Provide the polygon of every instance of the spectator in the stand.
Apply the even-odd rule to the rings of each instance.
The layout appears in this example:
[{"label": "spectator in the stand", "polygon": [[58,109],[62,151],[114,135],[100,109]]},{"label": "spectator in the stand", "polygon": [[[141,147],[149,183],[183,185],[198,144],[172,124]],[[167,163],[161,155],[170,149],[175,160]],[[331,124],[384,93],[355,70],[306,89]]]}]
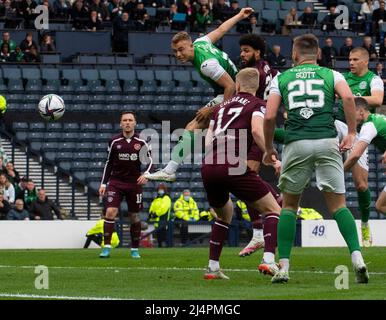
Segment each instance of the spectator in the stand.
[{"label": "spectator in the stand", "polygon": [[49,17],[56,17],[56,13],[54,8],[49,1],[50,0],[43,0],[41,4],[47,8],[49,15]]},{"label": "spectator in the stand", "polygon": [[109,3],[108,8],[109,14],[111,21],[115,21],[116,17],[121,16],[123,9],[122,4],[120,0],[113,0]]},{"label": "spectator in the stand", "polygon": [[282,28],[282,34],[284,35],[288,35],[291,33],[292,27],[297,26],[298,24],[298,19],[297,12],[295,8],[291,8],[285,18],[283,27]]},{"label": "spectator in the stand", "polygon": [[20,7],[24,20],[24,28],[29,29],[35,28],[34,27],[34,17],[35,15],[34,10],[37,6],[37,3],[33,0],[23,0],[21,3]]},{"label": "spectator in the stand", "polygon": [[63,220],[59,208],[53,201],[49,200],[44,189],[40,189],[38,193],[38,198],[34,201],[32,203],[29,210],[31,215],[31,218],[35,220],[54,220],[53,212],[57,217],[57,219]]},{"label": "spectator in the stand", "polygon": [[376,69],[375,69],[374,73],[379,76],[382,80],[385,85],[386,81],[386,73],[383,68],[383,64],[382,62],[378,62],[376,65]]},{"label": "spectator in the stand", "polygon": [[15,49],[15,51],[11,53],[10,57],[10,61],[15,62],[24,62],[24,54],[22,50],[21,50],[19,46],[18,45]]},{"label": "spectator in the stand", "polygon": [[4,164],[4,162],[5,162],[3,157],[0,157],[0,174],[2,173],[6,173],[6,168]]},{"label": "spectator in the stand", "polygon": [[45,52],[55,52],[56,50],[55,46],[53,42],[52,37],[50,34],[44,34],[42,40],[40,44],[40,50],[42,53]]},{"label": "spectator in the stand", "polygon": [[363,43],[362,47],[366,49],[369,53],[370,60],[375,59],[376,59],[378,55],[376,50],[373,44],[372,43],[372,38],[368,36],[367,36],[363,38]]},{"label": "spectator in the stand", "polygon": [[103,21],[110,20],[109,13],[107,7],[100,1],[102,0],[92,0],[91,4],[88,9],[89,12],[96,11],[97,13],[98,18],[102,20]]},{"label": "spectator in the stand", "polygon": [[188,237],[188,221],[199,221],[199,211],[197,205],[195,201],[191,196],[190,190],[186,189],[180,197],[174,204],[174,212],[176,219],[179,223],[180,227],[181,243],[186,244]]},{"label": "spectator in the stand", "polygon": [[33,33],[31,32],[27,32],[25,39],[20,43],[20,49],[24,52],[29,52],[32,46],[35,46],[37,49],[37,45],[36,43],[33,39]]},{"label": "spectator in the stand", "polygon": [[325,16],[321,24],[322,24],[322,30],[325,31],[333,31],[336,29],[335,26],[335,22],[338,15],[336,12],[336,8],[335,6],[331,6],[329,10],[329,12],[327,16]]},{"label": "spectator in the stand", "polygon": [[8,31],[4,31],[2,35],[2,40],[0,42],[0,47],[3,43],[7,43],[8,44],[10,53],[12,53],[15,49],[17,45],[15,41],[10,38],[10,33]]},{"label": "spectator in the stand", "polygon": [[303,26],[311,27],[315,25],[316,21],[316,15],[311,7],[306,7],[304,10],[304,11],[299,20]]},{"label": "spectator in the stand", "polygon": [[86,25],[86,29],[89,31],[94,31],[103,30],[102,20],[99,16],[98,12],[94,10],[91,10],[89,20]]},{"label": "spectator in the stand", "polygon": [[35,201],[38,197],[38,193],[34,183],[32,179],[28,179],[26,183],[26,188],[22,191],[17,194],[17,199],[21,199],[24,201],[26,209],[28,210],[34,200]]},{"label": "spectator in the stand", "polygon": [[30,220],[29,216],[30,216],[28,211],[24,208],[24,204],[23,200],[19,199],[18,198],[15,202],[15,208],[10,209],[7,215],[7,220]]},{"label": "spectator in the stand", "polygon": [[329,67],[333,67],[333,62],[336,58],[338,55],[338,51],[333,45],[333,43],[332,38],[329,37],[325,39],[325,45],[322,49],[322,62],[323,66]]},{"label": "spectator in the stand", "polygon": [[344,44],[340,49],[339,56],[342,57],[348,58],[349,56],[350,51],[354,48],[353,43],[353,41],[351,37],[346,37]]},{"label": "spectator in the stand", "polygon": [[137,0],[125,0],[123,7],[123,11],[125,11],[129,13],[129,15],[133,12],[136,7],[137,3]]},{"label": "spectator in the stand", "polygon": [[135,9],[132,12],[130,18],[134,21],[142,19],[142,18],[147,12],[145,8],[144,9],[144,4],[142,2],[138,2]]},{"label": "spectator in the stand", "polygon": [[41,61],[41,59],[38,51],[36,46],[31,46],[30,50],[24,53],[24,61],[30,63],[40,63]]},{"label": "spectator in the stand", "polygon": [[9,211],[11,208],[10,204],[4,198],[3,192],[1,190],[0,193],[0,220],[5,220]]},{"label": "spectator in the stand", "polygon": [[2,43],[0,47],[0,62],[9,62],[11,57],[9,45],[6,43]]},{"label": "spectator in the stand", "polygon": [[373,30],[377,38],[377,42],[378,40],[379,42],[380,36],[381,25],[385,22],[386,22],[386,15],[385,4],[382,0],[382,2],[380,2],[380,6],[378,9],[374,10],[372,16]]},{"label": "spectator in the stand", "polygon": [[385,36],[383,43],[380,44],[379,53],[379,58],[386,58],[386,38]]},{"label": "spectator in the stand", "polygon": [[372,14],[374,10],[374,5],[372,0],[367,0],[361,4],[360,14],[363,18],[364,19],[368,19]]},{"label": "spectator in the stand", "polygon": [[5,167],[6,167],[6,173],[8,178],[11,183],[15,186],[20,183],[20,176],[18,171],[14,168],[14,164],[12,162],[8,161]]},{"label": "spectator in the stand", "polygon": [[151,31],[152,29],[152,27],[149,15],[147,13],[143,15],[142,18],[136,21],[135,20],[135,25],[136,31]]},{"label": "spectator in the stand", "polygon": [[15,189],[13,185],[8,179],[5,173],[1,173],[3,174],[0,174],[0,188],[3,192],[5,200],[6,200],[11,204],[13,204],[15,201]]},{"label": "spectator in the stand", "polygon": [[245,25],[240,23],[240,26],[243,26],[243,29],[238,28],[238,31],[242,33],[248,33],[255,34],[259,34],[261,30],[258,26],[258,24],[256,16],[253,13],[249,18],[249,23]]},{"label": "spectator in the stand", "polygon": [[271,67],[278,68],[276,67],[281,67],[285,66],[286,62],[286,58],[280,53],[281,49],[282,48],[278,45],[274,45],[272,48],[272,52],[268,55],[268,59],[267,59]]},{"label": "spectator in the stand", "polygon": [[71,12],[71,5],[70,1],[66,0],[55,0],[53,3],[53,9],[55,12],[56,18],[65,19],[67,19],[69,16]]},{"label": "spectator in the stand", "polygon": [[212,23],[213,21],[213,17],[208,6],[206,5],[202,5],[199,11],[197,12],[196,17],[196,30],[199,32],[204,32],[206,31],[206,27]]},{"label": "spectator in the stand", "polygon": [[[189,24],[190,28],[193,28],[196,20],[196,12],[198,9],[196,10],[194,6],[191,4],[189,0],[182,0],[179,2],[177,2],[177,8],[178,13],[181,13],[186,15],[186,22]],[[179,25],[177,25],[177,28],[182,28],[184,24],[182,23]],[[196,5],[199,6],[198,2]]]},{"label": "spectator in the stand", "polygon": [[226,19],[226,12],[229,11],[229,7],[226,3],[225,0],[216,0],[218,1],[214,3],[212,8],[213,18],[214,22],[220,23],[225,21]]},{"label": "spectator in the stand", "polygon": [[114,52],[128,52],[128,38],[127,34],[129,30],[134,30],[135,27],[133,23],[129,18],[129,13],[127,12],[123,12],[121,17],[119,17],[114,21],[113,28],[113,48]]},{"label": "spectator in the stand", "polygon": [[12,4],[11,0],[5,0],[4,3],[4,21],[5,19],[4,28],[7,29],[13,29],[17,27],[19,23],[18,18],[17,11],[15,7]]},{"label": "spectator in the stand", "polygon": [[89,15],[89,14],[84,5],[82,0],[77,0],[73,5],[71,16],[73,20],[73,30],[83,30],[88,19]]},{"label": "spectator in the stand", "polygon": [[20,180],[19,184],[15,185],[16,200],[17,199],[24,199],[24,195],[26,188],[27,190],[27,185],[28,179],[26,177],[22,177]]}]

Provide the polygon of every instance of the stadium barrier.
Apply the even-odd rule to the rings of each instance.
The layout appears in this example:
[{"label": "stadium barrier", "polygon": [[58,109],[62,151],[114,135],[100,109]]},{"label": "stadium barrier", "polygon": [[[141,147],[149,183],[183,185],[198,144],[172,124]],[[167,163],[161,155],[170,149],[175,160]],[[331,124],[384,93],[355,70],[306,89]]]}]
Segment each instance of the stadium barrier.
[{"label": "stadium barrier", "polygon": [[[86,240],[85,236],[88,230],[95,225],[95,221],[77,221],[70,220],[66,221],[0,221],[0,249],[61,249],[82,248]],[[301,247],[344,247],[345,243],[334,220],[309,220],[305,221],[298,221],[301,226]],[[386,246],[386,220],[370,220],[370,226],[373,237],[373,246]],[[190,231],[209,231],[208,226],[203,230],[193,230],[204,226],[192,226]],[[360,220],[356,221],[359,237],[361,236],[360,228],[361,224]],[[90,248],[96,248],[96,244],[91,244]]]},{"label": "stadium barrier", "polygon": [[[301,246],[304,247],[342,247],[346,246],[345,242],[338,229],[337,223],[333,220],[306,220],[302,221],[301,228],[302,239]],[[369,220],[369,223],[373,240],[373,246],[386,246],[386,220]],[[361,242],[361,221],[356,219],[356,224],[360,242]]]}]

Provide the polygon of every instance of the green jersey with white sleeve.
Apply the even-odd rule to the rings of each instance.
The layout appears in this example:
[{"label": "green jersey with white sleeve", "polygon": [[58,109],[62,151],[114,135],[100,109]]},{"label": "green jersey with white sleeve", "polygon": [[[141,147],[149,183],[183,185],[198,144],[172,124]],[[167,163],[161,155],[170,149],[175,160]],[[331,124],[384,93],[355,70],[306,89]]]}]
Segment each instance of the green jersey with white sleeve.
[{"label": "green jersey with white sleeve", "polygon": [[[377,91],[384,91],[384,85],[382,79],[371,71],[368,71],[367,73],[360,77],[356,75],[351,72],[347,72],[343,74],[354,96],[359,96],[357,97],[366,96],[371,96],[372,92]],[[342,103],[340,100],[339,104],[338,111],[336,115],[336,119],[346,123],[345,116]],[[374,110],[370,110],[370,112],[374,113]]]},{"label": "green jersey with white sleeve", "polygon": [[359,141],[363,141],[368,144],[372,143],[382,152],[386,152],[386,116],[379,114],[370,114],[368,118],[364,123],[361,128],[358,139]]},{"label": "green jersey with white sleeve", "polygon": [[199,38],[195,40],[193,44],[194,48],[194,57],[193,64],[195,68],[199,73],[202,79],[209,83],[214,90],[216,95],[223,94],[224,92],[224,88],[218,85],[217,82],[224,74],[226,71],[234,81],[238,71],[236,67],[225,52],[222,51],[212,44],[211,40],[206,36]]}]

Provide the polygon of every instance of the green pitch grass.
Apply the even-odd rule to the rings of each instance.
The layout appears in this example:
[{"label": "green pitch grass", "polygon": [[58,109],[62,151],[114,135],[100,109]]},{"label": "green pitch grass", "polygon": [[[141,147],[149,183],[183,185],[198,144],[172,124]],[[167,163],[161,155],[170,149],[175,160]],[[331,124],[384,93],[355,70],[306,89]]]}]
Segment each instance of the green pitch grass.
[{"label": "green pitch grass", "polygon": [[[294,248],[292,256],[292,268],[290,283],[271,285],[269,276],[264,276],[257,271],[257,266],[262,256],[262,251],[245,258],[238,258],[239,248],[229,248],[225,247],[221,262],[222,267],[231,280],[203,280],[203,274],[208,260],[208,248],[140,249],[142,259],[136,260],[129,258],[129,249],[118,249],[113,251],[110,259],[100,259],[98,255],[100,251],[94,249],[72,250],[0,250],[0,299],[41,298],[107,298],[130,299],[210,299],[233,299],[237,300],[258,299],[385,299],[386,277],[386,248],[372,248],[364,249],[364,256],[370,271],[370,284],[356,284],[348,252],[346,248]],[[36,265],[46,265],[49,271],[49,290],[35,290],[35,269]],[[337,275],[334,271],[337,265],[346,265],[349,270],[349,290],[338,290],[334,287]]]}]

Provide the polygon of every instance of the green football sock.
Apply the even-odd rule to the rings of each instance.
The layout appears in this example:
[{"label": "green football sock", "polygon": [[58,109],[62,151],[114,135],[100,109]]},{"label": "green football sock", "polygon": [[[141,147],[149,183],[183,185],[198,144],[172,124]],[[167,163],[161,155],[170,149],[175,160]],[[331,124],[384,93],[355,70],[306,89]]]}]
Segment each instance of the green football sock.
[{"label": "green football sock", "polygon": [[369,219],[370,214],[371,198],[371,194],[368,188],[364,191],[357,191],[358,197],[359,208],[361,215],[361,220],[363,223],[367,223]]},{"label": "green football sock", "polygon": [[173,148],[171,156],[171,160],[177,162],[175,163],[181,164],[183,161],[192,151],[191,151],[194,144],[194,133],[190,131],[186,130],[184,130],[182,137],[174,148]]},{"label": "green football sock", "polygon": [[340,231],[349,249],[350,253],[357,250],[361,252],[358,236],[357,230],[354,218],[351,212],[347,207],[343,207],[336,211],[333,216],[337,223]]},{"label": "green football sock", "polygon": [[284,128],[276,128],[274,134],[274,141],[278,143],[284,143],[285,132]]},{"label": "green football sock", "polygon": [[278,226],[278,250],[280,259],[289,259],[291,250],[293,245],[296,233],[296,212],[292,210],[286,209],[282,209],[281,212],[279,221]]}]

